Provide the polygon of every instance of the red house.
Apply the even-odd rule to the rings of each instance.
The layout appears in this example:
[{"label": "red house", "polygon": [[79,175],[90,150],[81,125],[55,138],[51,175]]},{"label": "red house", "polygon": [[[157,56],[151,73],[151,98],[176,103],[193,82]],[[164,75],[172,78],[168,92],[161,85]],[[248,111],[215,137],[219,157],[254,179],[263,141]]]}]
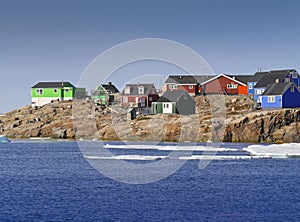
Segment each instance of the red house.
[{"label": "red house", "polygon": [[201,94],[203,91],[201,86],[202,85],[200,84],[216,76],[213,75],[170,75],[165,82],[165,91],[167,91],[184,90],[188,92],[190,96],[195,96]]},{"label": "red house", "polygon": [[157,91],[154,85],[155,84],[127,84],[124,89],[122,93],[121,104],[121,106],[136,107],[142,108],[151,107],[152,102],[156,102],[157,101],[159,97],[157,93]]},{"label": "red house", "polygon": [[221,74],[213,78],[202,83],[201,85],[205,94],[216,94],[235,95],[248,94],[247,83],[248,79],[252,76],[241,76],[243,75],[237,76],[231,76],[229,75]]}]

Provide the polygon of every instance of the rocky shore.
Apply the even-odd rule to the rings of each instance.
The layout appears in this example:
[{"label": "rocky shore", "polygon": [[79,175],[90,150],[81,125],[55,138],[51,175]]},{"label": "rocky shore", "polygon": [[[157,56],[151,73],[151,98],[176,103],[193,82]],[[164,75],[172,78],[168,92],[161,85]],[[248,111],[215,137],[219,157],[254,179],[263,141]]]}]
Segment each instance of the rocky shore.
[{"label": "rocky shore", "polygon": [[196,114],[187,116],[162,114],[145,116],[139,115],[137,119],[128,121],[126,110],[116,107],[96,107],[88,101],[65,102],[49,104],[42,107],[35,107],[27,106],[7,113],[0,117],[0,134],[4,134],[11,138],[52,137],[50,138],[77,139],[127,140],[136,141],[200,141],[204,142],[218,138],[219,141],[228,142],[252,142],[256,143],[265,142],[275,143],[292,142],[300,142],[300,109],[261,110],[255,111],[252,110],[253,104],[252,100],[246,96],[226,96],[226,106],[222,115],[217,118],[213,116],[214,109],[213,105],[209,104],[207,97],[200,96],[195,98],[196,106]]}]

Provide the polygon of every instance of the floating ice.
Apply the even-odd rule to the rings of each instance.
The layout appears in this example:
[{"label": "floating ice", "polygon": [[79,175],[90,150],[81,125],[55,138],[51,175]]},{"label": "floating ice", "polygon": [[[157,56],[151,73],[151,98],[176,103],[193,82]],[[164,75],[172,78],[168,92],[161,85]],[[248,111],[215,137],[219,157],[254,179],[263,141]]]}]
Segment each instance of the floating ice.
[{"label": "floating ice", "polygon": [[109,149],[152,149],[156,150],[173,151],[200,151],[215,152],[234,151],[238,151],[238,149],[230,148],[220,148],[209,146],[172,146],[146,145],[142,144],[136,145],[117,145],[107,144],[102,147]]},{"label": "floating ice", "polygon": [[262,145],[251,145],[246,148],[243,149],[243,150],[248,152],[252,155],[256,155],[255,156],[259,155],[263,155],[273,157],[281,158],[296,157],[300,157],[300,144],[298,143],[288,143],[286,144],[282,144]]}]

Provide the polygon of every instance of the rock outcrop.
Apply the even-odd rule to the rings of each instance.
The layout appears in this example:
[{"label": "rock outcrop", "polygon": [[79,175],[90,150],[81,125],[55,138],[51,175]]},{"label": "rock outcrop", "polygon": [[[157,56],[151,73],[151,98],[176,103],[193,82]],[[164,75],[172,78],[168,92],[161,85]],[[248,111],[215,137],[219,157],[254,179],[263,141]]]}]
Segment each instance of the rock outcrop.
[{"label": "rock outcrop", "polygon": [[216,108],[210,102],[207,97],[195,97],[196,107],[196,114],[187,116],[163,114],[143,116],[138,116],[137,119],[128,121],[126,109],[115,107],[96,107],[88,101],[64,102],[49,104],[42,107],[35,107],[27,106],[8,113],[0,117],[0,134],[4,134],[12,138],[49,137],[53,138],[72,139],[78,138],[89,139],[118,140],[145,141],[201,141],[205,142],[209,140],[228,142],[272,142],[276,143],[291,142],[300,142],[300,109],[286,109],[274,110],[252,111],[253,103],[249,97],[245,96],[229,96],[225,98],[225,108],[222,116],[216,117],[212,114]]}]

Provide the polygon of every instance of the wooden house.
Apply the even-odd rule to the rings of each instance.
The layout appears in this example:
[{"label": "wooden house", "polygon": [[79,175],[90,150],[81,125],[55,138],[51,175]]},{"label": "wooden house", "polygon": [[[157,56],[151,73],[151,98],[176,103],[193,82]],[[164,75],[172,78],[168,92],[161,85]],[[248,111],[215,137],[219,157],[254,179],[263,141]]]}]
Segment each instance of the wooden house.
[{"label": "wooden house", "polygon": [[[203,89],[203,92],[207,94],[217,94],[234,95],[248,94],[247,87],[247,83],[239,81],[237,76],[231,76],[223,74],[219,74],[221,75],[216,76],[213,78],[206,81],[201,84]],[[248,76],[244,76],[246,77],[244,81],[245,81]],[[238,77],[242,78],[241,76]]]},{"label": "wooden house", "polygon": [[259,80],[265,75],[267,75],[270,73],[268,72],[256,72],[249,80],[247,83],[248,89],[248,93],[249,95],[253,95],[254,93],[254,87]]},{"label": "wooden house", "polygon": [[300,93],[299,89],[294,82],[280,82],[278,83],[274,83],[267,88],[261,96],[261,108],[299,108],[300,106]]},{"label": "wooden house", "polygon": [[151,108],[151,113],[154,114],[160,113],[171,114],[180,114],[184,115],[195,114],[195,103],[194,101],[189,94],[189,93],[184,90],[177,90],[173,91],[168,91],[163,94],[162,97],[159,98],[157,102],[153,102]]},{"label": "wooden house", "polygon": [[157,91],[154,85],[155,84],[127,84],[124,89],[122,93],[121,100],[121,106],[135,107],[142,108],[151,107],[152,102],[153,102],[157,101],[159,97],[157,93]]},{"label": "wooden house", "polygon": [[212,75],[170,75],[165,82],[164,89],[165,87],[165,91],[171,91],[184,90],[189,93],[190,96],[194,96],[202,94],[203,92],[201,85],[201,83],[202,83],[216,76]]},{"label": "wooden house", "polygon": [[31,88],[32,106],[42,106],[48,103],[50,103],[56,101],[70,101],[74,99],[75,98],[85,98],[86,94],[86,92],[85,88],[77,88],[69,82],[65,82],[61,81],[63,82],[40,82],[35,85]]},{"label": "wooden house", "polygon": [[107,83],[109,84],[101,84],[97,89],[97,90],[92,91],[91,96],[95,104],[100,105],[108,105],[114,102],[115,97],[120,93],[118,89],[110,82]]},{"label": "wooden house", "polygon": [[291,82],[295,83],[295,84],[298,88],[300,83],[300,78],[298,73],[296,70],[292,69],[290,70],[277,70],[268,72],[268,74],[263,75],[263,77],[255,84],[254,89],[254,93],[253,97],[255,102],[260,103],[261,103],[261,97],[260,97],[268,87],[274,83],[285,82]]}]

